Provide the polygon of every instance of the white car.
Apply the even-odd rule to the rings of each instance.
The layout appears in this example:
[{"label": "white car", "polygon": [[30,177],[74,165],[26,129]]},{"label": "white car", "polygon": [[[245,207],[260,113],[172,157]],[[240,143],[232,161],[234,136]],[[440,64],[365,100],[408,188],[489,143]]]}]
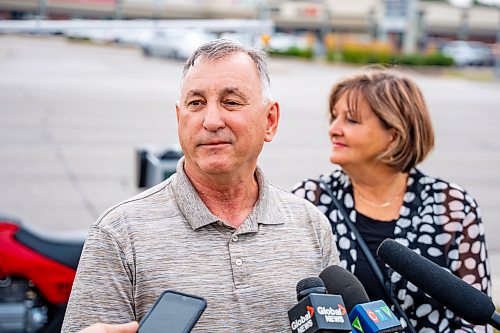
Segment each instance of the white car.
[{"label": "white car", "polygon": [[491,48],[486,44],[480,42],[474,41],[453,41],[448,43],[442,48],[441,52],[445,55],[451,57],[454,61],[455,65],[460,66],[489,66],[493,65],[494,61],[494,57]]},{"label": "white car", "polygon": [[237,41],[245,45],[252,47],[259,47],[260,36],[250,33],[239,33],[229,32],[225,32],[220,35],[220,39],[225,39],[230,40]]},{"label": "white car", "polygon": [[157,34],[147,43],[142,46],[143,53],[148,56],[157,56],[175,59],[186,60],[200,45],[217,38],[216,35],[208,32],[196,30],[168,30]]},{"label": "white car", "polygon": [[149,43],[149,42],[158,32],[152,29],[131,29],[127,30],[116,38],[116,42],[120,44],[133,46],[137,46],[142,48],[145,45]]},{"label": "white car", "polygon": [[294,47],[301,48],[306,48],[308,47],[306,39],[302,36],[295,35],[286,33],[275,33],[270,37],[268,46],[269,50],[281,52],[285,52]]}]

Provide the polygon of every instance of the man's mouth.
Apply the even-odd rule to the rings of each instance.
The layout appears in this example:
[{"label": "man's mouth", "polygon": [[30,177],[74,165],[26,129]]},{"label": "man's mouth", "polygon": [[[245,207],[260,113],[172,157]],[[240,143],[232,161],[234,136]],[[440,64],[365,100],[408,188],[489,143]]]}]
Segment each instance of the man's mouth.
[{"label": "man's mouth", "polygon": [[227,141],[222,141],[216,140],[218,141],[210,141],[201,143],[200,146],[214,146],[212,147],[227,145],[231,143]]}]

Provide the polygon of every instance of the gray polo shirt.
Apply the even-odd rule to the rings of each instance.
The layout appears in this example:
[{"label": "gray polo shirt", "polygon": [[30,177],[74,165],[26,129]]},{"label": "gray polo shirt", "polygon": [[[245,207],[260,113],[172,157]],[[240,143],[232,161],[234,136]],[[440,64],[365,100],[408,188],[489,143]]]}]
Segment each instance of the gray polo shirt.
[{"label": "gray polo shirt", "polygon": [[290,331],[287,312],[296,302],[296,283],[305,277],[316,276],[328,265],[338,264],[339,260],[330,225],[323,214],[309,202],[269,184],[257,168],[256,175],[259,186],[259,197],[252,211],[238,229],[229,228],[205,206],[183,171],[183,158],[177,166],[177,173],[165,181],[106,211],[90,229],[79,265],[67,310],[62,332],[67,333],[74,332],[96,322],[122,323],[141,319],[164,290],[171,289],[204,297],[209,304],[192,332],[286,332]]}]

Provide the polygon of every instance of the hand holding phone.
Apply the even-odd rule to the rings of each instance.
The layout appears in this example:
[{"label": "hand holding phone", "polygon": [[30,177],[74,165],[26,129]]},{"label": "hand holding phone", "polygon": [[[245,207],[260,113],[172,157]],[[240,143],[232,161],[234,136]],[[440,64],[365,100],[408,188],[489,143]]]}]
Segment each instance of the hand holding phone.
[{"label": "hand holding phone", "polygon": [[189,333],[201,316],[207,305],[206,300],[202,297],[187,294],[171,290],[167,290],[161,294],[143,319],[141,320],[138,332],[141,333]]},{"label": "hand holding phone", "polygon": [[83,329],[77,332],[78,333],[137,333],[138,323],[135,321],[132,322],[123,324],[111,324],[97,323]]}]

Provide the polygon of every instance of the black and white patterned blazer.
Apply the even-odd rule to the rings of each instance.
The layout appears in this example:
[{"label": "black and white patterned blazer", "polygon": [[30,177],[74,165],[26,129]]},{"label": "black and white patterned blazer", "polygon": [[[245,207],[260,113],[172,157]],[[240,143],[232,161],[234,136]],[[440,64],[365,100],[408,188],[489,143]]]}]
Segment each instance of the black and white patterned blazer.
[{"label": "black and white patterned blazer", "polygon": [[[394,235],[396,241],[447,269],[460,278],[490,296],[490,270],[484,236],[484,229],[479,208],[475,200],[460,186],[422,174],[418,169],[412,169],[409,174],[407,189],[396,225]],[[388,267],[386,279],[391,284],[391,292],[396,296],[417,332],[423,333],[438,332],[492,332],[492,327],[474,326],[458,318],[451,312]],[[342,266],[354,274],[357,255],[357,245],[354,235],[349,230],[340,212],[331,205],[331,197],[320,188],[318,180],[308,179],[295,186],[292,192],[312,202],[329,218],[334,232]],[[352,186],[348,176],[341,170],[336,170],[332,174],[321,177],[329,185],[339,201],[343,203],[352,221],[356,223]]]}]

